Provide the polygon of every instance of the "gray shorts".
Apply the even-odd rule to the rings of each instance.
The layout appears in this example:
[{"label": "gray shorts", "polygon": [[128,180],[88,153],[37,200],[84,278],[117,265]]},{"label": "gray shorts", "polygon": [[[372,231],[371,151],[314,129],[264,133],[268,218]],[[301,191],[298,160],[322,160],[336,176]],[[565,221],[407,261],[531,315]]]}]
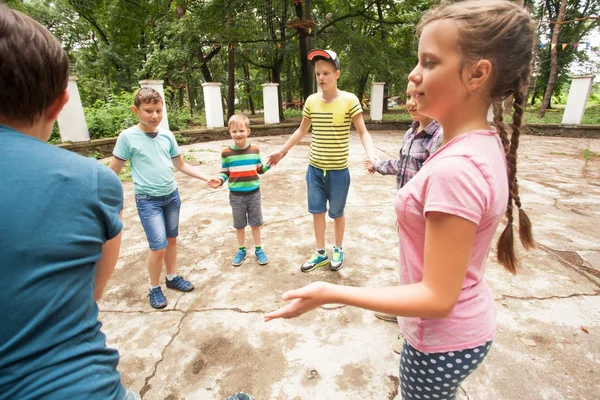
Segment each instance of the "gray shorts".
[{"label": "gray shorts", "polygon": [[259,189],[255,192],[248,195],[238,195],[231,192],[229,195],[233,218],[233,227],[236,229],[242,229],[249,225],[252,227],[257,226],[263,226],[263,221],[261,203],[261,194]]}]

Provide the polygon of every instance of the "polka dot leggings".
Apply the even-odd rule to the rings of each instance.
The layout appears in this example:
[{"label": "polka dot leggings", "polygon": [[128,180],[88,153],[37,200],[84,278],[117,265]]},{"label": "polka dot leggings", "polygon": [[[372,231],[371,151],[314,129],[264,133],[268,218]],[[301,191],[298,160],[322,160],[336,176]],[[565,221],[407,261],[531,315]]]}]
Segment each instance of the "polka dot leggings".
[{"label": "polka dot leggings", "polygon": [[479,347],[455,352],[439,353],[423,353],[416,350],[405,339],[400,359],[400,387],[403,400],[415,399],[420,400],[426,399],[445,400],[455,400],[458,389],[463,380],[473,372],[482,362],[491,347],[492,340]]}]

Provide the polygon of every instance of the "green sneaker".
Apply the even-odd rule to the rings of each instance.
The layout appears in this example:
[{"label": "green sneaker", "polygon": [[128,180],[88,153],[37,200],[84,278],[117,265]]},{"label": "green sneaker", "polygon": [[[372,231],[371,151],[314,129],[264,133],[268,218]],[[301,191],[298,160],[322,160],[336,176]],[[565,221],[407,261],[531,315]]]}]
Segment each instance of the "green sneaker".
[{"label": "green sneaker", "polygon": [[334,247],[332,254],[332,259],[329,268],[332,271],[336,271],[340,270],[343,266],[344,262],[344,253],[342,249],[340,248]]},{"label": "green sneaker", "polygon": [[322,254],[318,253],[320,252],[315,252],[312,257],[303,264],[300,268],[302,272],[308,272],[312,271],[317,268],[325,266],[329,263],[329,258],[327,254],[328,253]]}]

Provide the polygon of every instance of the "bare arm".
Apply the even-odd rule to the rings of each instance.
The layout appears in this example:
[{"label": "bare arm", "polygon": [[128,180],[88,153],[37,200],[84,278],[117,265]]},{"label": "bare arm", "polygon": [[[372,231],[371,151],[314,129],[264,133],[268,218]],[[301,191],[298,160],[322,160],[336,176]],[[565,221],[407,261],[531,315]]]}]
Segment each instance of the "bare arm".
[{"label": "bare arm", "polygon": [[293,146],[297,144],[307,133],[312,122],[309,118],[303,117],[300,125],[292,135],[287,141],[277,152],[270,155],[267,159],[267,163],[269,167],[273,167],[277,165],[277,164]]},{"label": "bare arm", "polygon": [[195,168],[185,162],[181,156],[178,156],[171,159],[176,169],[189,176],[205,181],[210,181],[211,177],[206,176],[197,171]]},{"label": "bare arm", "polygon": [[369,159],[373,161],[376,160],[376,154],[371,135],[369,134],[364,121],[362,113],[359,113],[352,118],[353,124],[359,135],[361,141]]},{"label": "bare arm", "polygon": [[125,161],[113,156],[108,167],[112,170],[118,175],[123,167],[125,163]]},{"label": "bare arm", "polygon": [[102,248],[102,254],[100,259],[97,264],[96,271],[95,281],[94,300],[97,301],[101,298],[106,285],[115,268],[118,259],[121,243],[122,233],[120,232],[117,236],[105,243]]},{"label": "bare arm", "polygon": [[[428,212],[426,226],[423,280],[419,283],[381,288],[353,287],[335,285],[322,282],[313,283],[300,289],[287,292],[283,295],[283,299],[292,301],[280,309],[264,315],[265,322],[277,318],[293,318],[322,305],[330,303],[345,304],[375,311],[408,317],[443,318],[451,313],[460,294],[465,277],[474,241],[477,226],[468,220],[449,214],[434,212]],[[462,232],[461,236],[455,233]]]}]

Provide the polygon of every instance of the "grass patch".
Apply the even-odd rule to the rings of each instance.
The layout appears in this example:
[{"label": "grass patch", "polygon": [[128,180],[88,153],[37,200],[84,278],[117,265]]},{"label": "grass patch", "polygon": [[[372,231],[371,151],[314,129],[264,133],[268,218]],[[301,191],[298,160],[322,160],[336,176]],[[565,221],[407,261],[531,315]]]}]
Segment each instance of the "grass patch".
[{"label": "grass patch", "polygon": [[183,152],[182,157],[185,160],[183,161],[190,162],[196,164],[202,164],[202,161],[197,159],[192,155],[190,154],[184,153]]},{"label": "grass patch", "polygon": [[[553,109],[548,109],[543,119],[539,117],[539,113],[540,105],[532,107],[528,107],[525,112],[524,117],[524,122],[531,124],[543,123],[550,124],[560,124],[562,121],[565,105],[555,105]],[[582,124],[600,124],[600,104],[588,104],[582,120]],[[505,116],[505,120],[510,117],[510,114]]]},{"label": "grass patch", "polygon": [[591,151],[591,150],[586,148],[586,149],[583,150],[582,153],[583,158],[587,161],[589,161],[593,158],[600,158],[600,153],[598,152]]}]

